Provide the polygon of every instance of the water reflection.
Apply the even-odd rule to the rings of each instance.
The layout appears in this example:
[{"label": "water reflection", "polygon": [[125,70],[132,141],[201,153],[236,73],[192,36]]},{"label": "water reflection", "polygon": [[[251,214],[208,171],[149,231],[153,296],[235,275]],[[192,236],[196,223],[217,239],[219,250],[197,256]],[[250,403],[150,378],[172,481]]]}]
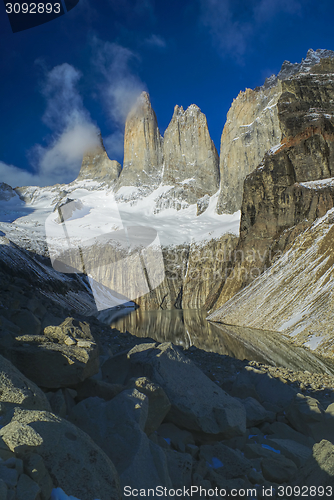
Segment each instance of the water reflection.
[{"label": "water reflection", "polygon": [[311,372],[334,374],[333,362],[314,353],[307,349],[294,345],[289,338],[278,332],[208,322],[206,318],[207,312],[199,310],[166,310],[144,311],[139,308],[130,314],[113,322],[111,326],[123,332],[128,332],[138,337],[149,337],[159,342],[170,342],[188,348],[193,345],[204,350],[230,356],[242,360],[253,360],[276,366],[281,366],[298,371],[307,370]]},{"label": "water reflection", "polygon": [[128,332],[138,337],[149,337],[159,342],[170,342],[188,348],[193,345],[204,350],[214,352],[231,356],[241,360],[245,359],[254,360],[261,362],[266,362],[266,359],[258,353],[252,347],[243,345],[239,340],[233,337],[229,332],[225,332],[215,325],[206,320],[207,315],[206,311],[196,310],[166,310],[144,311],[139,308],[127,316],[119,319],[111,324],[112,327],[116,328],[122,332]]}]

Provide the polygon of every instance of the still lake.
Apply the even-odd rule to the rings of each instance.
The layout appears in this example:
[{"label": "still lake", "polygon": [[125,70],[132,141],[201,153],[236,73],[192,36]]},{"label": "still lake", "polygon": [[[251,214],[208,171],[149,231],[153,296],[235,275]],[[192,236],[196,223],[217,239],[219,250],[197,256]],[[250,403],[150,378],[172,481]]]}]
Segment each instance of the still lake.
[{"label": "still lake", "polygon": [[159,342],[169,342],[187,348],[193,345],[204,350],[230,356],[242,360],[246,359],[276,366],[280,366],[299,371],[322,372],[334,374],[333,364],[308,350],[294,345],[289,338],[282,333],[215,323],[210,322],[206,320],[207,312],[202,310],[162,310],[146,311],[139,308],[127,315],[113,321],[111,327],[116,328],[121,332],[128,332],[138,337],[143,338],[149,337]]}]

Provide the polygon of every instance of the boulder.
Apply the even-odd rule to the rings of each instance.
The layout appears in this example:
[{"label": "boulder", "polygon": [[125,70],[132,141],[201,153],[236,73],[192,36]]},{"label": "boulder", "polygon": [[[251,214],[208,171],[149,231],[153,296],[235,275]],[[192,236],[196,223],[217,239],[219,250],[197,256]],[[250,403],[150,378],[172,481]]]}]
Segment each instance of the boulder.
[{"label": "boulder", "polygon": [[17,336],[13,344],[5,347],[0,345],[0,349],[12,362],[18,369],[39,386],[50,388],[57,388],[75,385],[98,372],[99,366],[98,348],[90,332],[89,324],[68,318],[59,326],[50,326],[44,329],[44,335],[27,335]]},{"label": "boulder", "polygon": [[328,486],[332,488],[334,481],[334,445],[330,442],[326,440],[322,440],[322,441],[314,445],[312,455],[300,470],[294,482],[294,485],[316,486],[315,487],[321,486],[325,488]]},{"label": "boulder", "polygon": [[130,379],[128,386],[130,388],[132,387],[136,389],[147,396],[149,405],[148,410],[148,414],[145,427],[145,431],[148,436],[158,429],[158,428],[171,408],[170,402],[163,389],[157,384],[152,382],[146,377],[140,377],[135,379]]},{"label": "boulder", "polygon": [[113,384],[106,382],[102,380],[97,380],[90,378],[81,383],[76,387],[77,395],[76,399],[80,402],[84,399],[91,397],[98,397],[103,399],[107,401],[112,399],[120,393],[124,388],[124,386],[120,384]]},{"label": "boulder", "polygon": [[242,454],[239,450],[234,450],[221,443],[217,443],[214,445],[205,445],[200,447],[199,457],[200,461],[204,462],[207,470],[212,470],[224,477],[225,480],[243,477],[251,470],[252,466],[250,462]]},{"label": "boulder", "polygon": [[170,343],[164,343],[159,345],[153,344],[140,344],[131,349],[128,354],[132,367],[132,373],[136,376],[146,376],[163,388],[172,406],[166,418],[171,422],[179,426],[192,431],[198,431],[203,433],[227,438],[245,433],[246,427],[246,413],[242,404],[236,399],[231,397],[207,377],[190,359],[186,357]]},{"label": "boulder", "polygon": [[298,393],[286,411],[286,416],[291,425],[298,431],[306,435],[313,435],[312,431],[312,427],[316,424],[320,423],[322,425],[325,421],[325,412],[318,400],[302,394]]},{"label": "boulder", "polygon": [[263,433],[269,435],[268,438],[273,439],[288,439],[294,441],[310,448],[314,445],[314,441],[311,436],[307,436],[295,430],[290,426],[282,422],[277,421],[270,424],[268,423],[264,424],[261,428]]},{"label": "boulder", "polygon": [[0,400],[2,408],[2,411],[6,411],[14,407],[19,406],[26,409],[30,409],[51,411],[50,405],[45,395],[34,383],[29,380],[9,361],[2,356],[0,356]]},{"label": "boulder", "polygon": [[164,423],[158,428],[157,433],[158,437],[164,440],[167,444],[171,446],[178,451],[182,453],[185,453],[187,445],[194,445],[195,443],[194,439],[191,433],[187,431],[180,429],[171,423]]},{"label": "boulder", "polygon": [[14,324],[18,326],[23,334],[32,335],[39,335],[41,331],[41,321],[29,310],[23,309],[20,311],[12,315],[11,320]]},{"label": "boulder", "polygon": [[67,495],[72,495],[82,500],[91,500],[96,497],[102,500],[120,499],[121,495],[118,475],[113,464],[103,451],[92,441],[88,435],[69,422],[46,411],[39,411],[16,409],[6,416],[6,425],[0,429],[0,436],[11,451],[23,456],[28,453],[36,453],[41,456],[56,486],[60,486]]},{"label": "boulder", "polygon": [[267,458],[263,460],[261,465],[262,471],[264,478],[271,482],[275,482],[279,484],[290,481],[297,473],[297,468],[294,462],[280,455],[276,455],[275,457]]},{"label": "boulder", "polygon": [[158,485],[169,487],[170,483],[167,466],[166,458],[161,448],[148,439],[144,431],[146,424],[149,406],[148,397],[135,389],[124,391],[110,401],[105,401],[98,397],[85,399],[74,407],[71,412],[69,418],[73,423],[87,433],[102,450],[107,454],[114,464],[119,474],[122,487],[127,486],[134,488],[154,488]]},{"label": "boulder", "polygon": [[38,500],[38,497],[41,490],[38,484],[33,481],[28,475],[22,474],[19,479],[17,486],[16,492],[16,496],[17,500]]},{"label": "boulder", "polygon": [[272,438],[266,440],[267,444],[274,447],[275,449],[280,450],[283,455],[287,458],[293,461],[299,468],[303,465],[312,454],[312,452],[310,448],[293,440],[287,439]]},{"label": "boulder", "polygon": [[172,487],[176,489],[183,489],[183,487],[188,488],[191,486],[192,474],[192,466],[193,460],[191,455],[187,453],[181,453],[175,450],[165,449],[164,451],[167,459],[167,463],[169,475],[172,483]]},{"label": "boulder", "polygon": [[257,400],[252,397],[248,397],[245,399],[240,399],[240,401],[243,405],[245,409],[246,413],[246,427],[253,427],[266,421],[269,422],[273,422],[275,419],[275,413],[266,410]]}]

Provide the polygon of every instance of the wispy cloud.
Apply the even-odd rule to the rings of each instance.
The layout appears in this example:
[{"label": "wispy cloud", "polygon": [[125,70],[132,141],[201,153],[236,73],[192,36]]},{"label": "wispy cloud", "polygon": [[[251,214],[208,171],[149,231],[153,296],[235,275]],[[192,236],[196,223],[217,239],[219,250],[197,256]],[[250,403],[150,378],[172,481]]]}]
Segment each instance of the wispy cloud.
[{"label": "wispy cloud", "polygon": [[78,82],[82,76],[80,72],[71,65],[65,63],[54,67],[51,71],[47,72],[41,90],[46,100],[46,107],[42,120],[51,130],[51,137],[47,146],[35,144],[27,154],[33,170],[31,173],[12,165],[1,162],[0,167],[1,179],[11,185],[37,185],[44,186],[50,184],[70,182],[75,179],[79,171],[83,156],[91,148],[99,144],[99,130],[92,121],[88,112],[84,107],[82,99],[77,88]]},{"label": "wispy cloud", "polygon": [[119,152],[123,150],[123,130],[127,115],[141,92],[146,89],[146,85],[141,81],[132,67],[139,60],[137,55],[127,48],[115,43],[104,42],[94,37],[93,42],[93,62],[98,73],[103,76],[103,82],[100,86],[99,90],[102,101],[113,124],[116,128],[116,132],[104,140],[107,151],[110,156],[119,156]]},{"label": "wispy cloud", "polygon": [[201,22],[208,30],[216,47],[222,56],[235,56],[237,60],[241,61],[251,43],[258,34],[260,29],[266,29],[265,24],[272,20],[280,13],[285,13],[291,15],[300,15],[302,11],[302,4],[301,0],[249,0],[249,2],[240,4],[240,1],[230,0],[199,0],[201,9]]},{"label": "wispy cloud", "polygon": [[11,164],[7,164],[4,162],[0,161],[0,177],[1,181],[6,183],[13,187],[29,185],[39,185],[40,177],[25,170],[19,168]]},{"label": "wispy cloud", "polygon": [[37,144],[29,151],[28,156],[34,170],[32,179],[35,184],[42,185],[69,182],[75,178],[79,171],[83,156],[86,151],[99,144],[98,129],[92,121],[88,112],[84,107],[82,99],[77,88],[78,82],[82,76],[80,72],[71,65],[65,63],[55,67],[46,74],[41,90],[46,100],[46,108],[42,120],[51,130],[51,139],[47,147]]},{"label": "wispy cloud", "polygon": [[144,44],[148,46],[156,48],[163,49],[167,47],[167,44],[164,38],[158,35],[154,34],[151,35],[151,36],[146,39],[145,38]]}]

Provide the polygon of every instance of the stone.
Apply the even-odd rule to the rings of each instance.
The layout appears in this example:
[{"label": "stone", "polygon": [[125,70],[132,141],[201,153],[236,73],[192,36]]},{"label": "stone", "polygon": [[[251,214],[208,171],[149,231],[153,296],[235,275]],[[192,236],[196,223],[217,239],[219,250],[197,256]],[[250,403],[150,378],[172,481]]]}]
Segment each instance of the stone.
[{"label": "stone", "polygon": [[127,357],[127,351],[118,354],[109,358],[103,363],[101,368],[103,380],[111,384],[118,384],[125,385],[129,377],[130,363]]},{"label": "stone", "polygon": [[19,476],[23,473],[23,462],[22,460],[15,457],[10,457],[1,464],[9,468],[15,469],[17,472]]},{"label": "stone", "polygon": [[0,500],[7,500],[7,495],[8,489],[6,484],[1,478],[0,481]]},{"label": "stone", "polygon": [[31,453],[25,461],[24,468],[25,472],[31,479],[39,484],[42,479],[48,472],[45,466],[43,459],[39,454],[35,453]]},{"label": "stone", "polygon": [[172,487],[176,489],[180,488],[181,489],[190,487],[192,483],[192,465],[193,461],[192,456],[186,453],[181,453],[175,450],[165,449],[164,451],[167,458],[167,465],[170,478],[172,483]]},{"label": "stone", "polygon": [[326,440],[322,440],[322,441],[314,445],[312,455],[300,470],[293,484],[296,485],[315,486],[316,487],[321,486],[325,488],[328,486],[333,487],[334,469],[334,445],[330,442]]},{"label": "stone", "polygon": [[287,409],[286,416],[292,426],[298,431],[307,435],[312,434],[312,424],[319,423],[324,423],[325,421],[324,409],[320,405],[319,401],[314,398],[298,393],[293,401]]},{"label": "stone", "polygon": [[147,418],[144,430],[148,436],[157,430],[171,408],[171,404],[163,389],[157,384],[152,382],[146,377],[140,377],[135,379],[130,380],[127,386],[129,388],[133,387],[147,396],[149,405]]},{"label": "stone", "polygon": [[279,484],[291,481],[297,472],[297,468],[294,462],[280,455],[271,458],[267,458],[263,460],[261,465],[264,478],[271,482],[275,482]]},{"label": "stone", "polygon": [[18,479],[18,473],[16,469],[12,469],[0,464],[0,479],[2,479],[8,487],[14,487],[17,485]]},{"label": "stone", "polygon": [[250,469],[252,468],[250,463],[242,454],[239,450],[234,450],[221,443],[217,443],[213,445],[204,445],[200,447],[199,455],[199,459],[205,463],[205,467],[209,470],[213,470],[223,476],[226,480],[241,477],[247,474]]},{"label": "stone", "polygon": [[266,443],[270,446],[272,446],[276,449],[280,450],[283,455],[294,462],[298,468],[302,466],[312,454],[311,448],[302,444],[289,439],[272,438],[266,439]]},{"label": "stone", "polygon": [[65,417],[67,413],[67,409],[65,399],[63,393],[61,389],[60,389],[54,393],[52,393],[51,392],[49,401],[51,406],[52,412],[59,416],[63,418]]},{"label": "stone", "polygon": [[11,316],[11,321],[20,328],[22,333],[28,335],[39,335],[41,331],[41,322],[32,312],[28,310],[23,309],[18,313]]},{"label": "stone", "polygon": [[48,412],[16,409],[10,415],[6,414],[7,425],[0,429],[0,435],[11,451],[17,454],[36,453],[42,457],[46,467],[56,484],[61,484],[64,491],[67,495],[72,495],[83,500],[91,500],[98,497],[100,500],[121,499],[121,495],[118,475],[113,464],[103,451],[83,432],[71,423]]},{"label": "stone", "polygon": [[49,411],[51,410],[49,402],[43,392],[34,383],[29,380],[8,360],[1,356],[0,357],[0,401],[6,411],[16,406],[28,409],[44,410]]},{"label": "stone", "polygon": [[[163,439],[164,439],[166,443],[170,445],[176,450],[185,454],[187,445],[194,445],[195,443],[193,436],[190,432],[180,429],[172,423],[164,423],[157,429],[157,435]],[[196,451],[199,449],[196,447]]]},{"label": "stone", "polygon": [[17,486],[16,497],[17,495],[17,500],[38,500],[38,496],[41,491],[39,485],[32,480],[28,475],[22,474],[19,479]]},{"label": "stone", "polygon": [[124,388],[124,386],[120,384],[114,384],[101,380],[97,380],[90,378],[76,386],[77,394],[76,400],[79,402],[90,397],[98,397],[108,401],[112,399],[118,395]]},{"label": "stone", "polygon": [[286,439],[294,441],[310,448],[314,445],[314,439],[310,436],[306,436],[292,428],[291,426],[281,422],[276,422],[265,424],[261,427],[263,434],[269,434],[268,438],[273,439]]},{"label": "stone", "polygon": [[[88,323],[81,322],[67,317],[60,326],[50,326],[44,329],[44,336],[24,335],[16,338],[16,343],[6,351],[6,355],[18,369],[39,386],[47,388],[59,388],[74,385],[97,373],[99,369],[99,355],[98,348],[91,334]],[[75,341],[75,345],[66,345],[66,339],[71,338]],[[84,340],[84,345],[80,344]]]},{"label": "stone", "polygon": [[94,441],[108,456],[114,464],[119,474],[122,488],[127,485],[136,488],[154,488],[159,484],[167,487],[171,484],[168,473],[166,458],[161,448],[148,439],[144,431],[148,413],[149,402],[147,396],[135,389],[129,389],[122,392],[110,401],[106,401],[96,397],[83,400],[72,409],[69,419],[77,426],[89,435]]},{"label": "stone", "polygon": [[247,397],[246,399],[238,399],[243,405],[245,409],[246,413],[246,427],[252,427],[262,423],[266,421],[269,422],[273,422],[275,418],[275,413],[268,411],[255,399],[251,397]]},{"label": "stone", "polygon": [[231,397],[210,380],[191,360],[183,355],[170,342],[158,345],[152,344],[144,344],[138,345],[129,351],[128,356],[131,363],[134,376],[146,376],[162,387],[171,403],[172,407],[166,418],[170,421],[186,429],[227,438],[245,433],[246,417],[244,408],[240,402]]}]

